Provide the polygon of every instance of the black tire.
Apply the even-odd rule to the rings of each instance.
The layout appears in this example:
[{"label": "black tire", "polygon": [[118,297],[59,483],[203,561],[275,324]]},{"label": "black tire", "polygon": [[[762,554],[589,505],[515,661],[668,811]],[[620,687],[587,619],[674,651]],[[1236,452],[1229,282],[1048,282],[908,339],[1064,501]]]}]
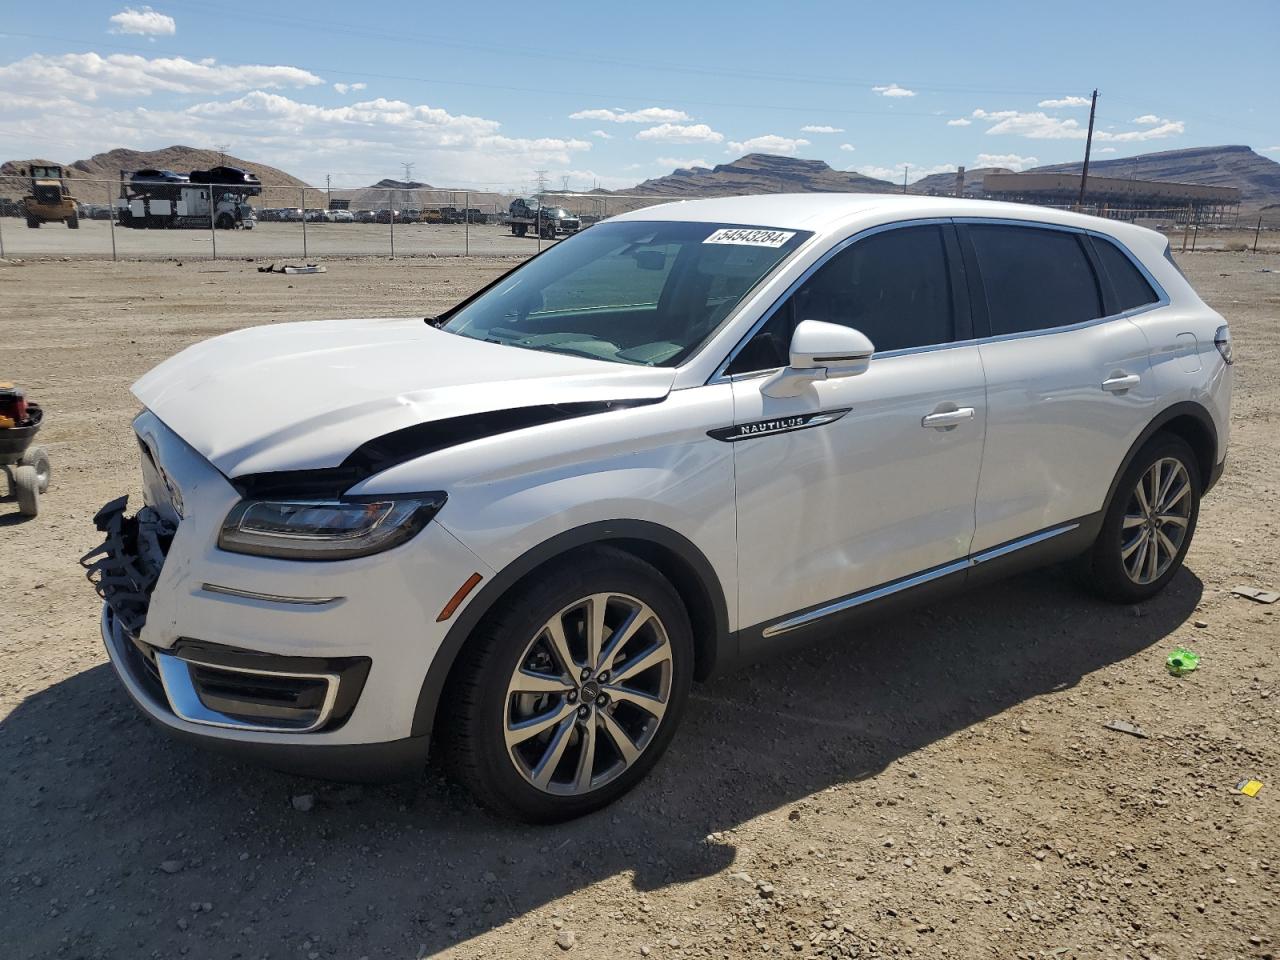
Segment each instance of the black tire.
[{"label": "black tire", "polygon": [[[623,551],[601,545],[581,551],[532,573],[500,600],[472,634],[454,666],[442,697],[437,735],[448,769],[482,804],[501,815],[533,823],[551,823],[578,817],[610,804],[635,786],[660,758],[674,734],[686,703],[693,675],[693,640],[688,615],[676,590],[655,567]],[[665,712],[652,735],[630,766],[600,786],[581,793],[556,795],[538,788],[519,772],[503,737],[509,709],[508,684],[534,640],[555,615],[580,599],[602,593],[625,594],[646,604],[662,623],[671,653],[670,687]],[[583,735],[576,719],[567,739]]]},{"label": "black tire", "polygon": [[216,229],[229,230],[234,228],[235,224],[234,218],[230,214],[223,213],[218,216],[216,222]]},{"label": "black tire", "polygon": [[[1121,603],[1143,602],[1161,592],[1179,571],[1194,535],[1203,483],[1196,456],[1188,443],[1177,435],[1162,433],[1156,435],[1141,448],[1121,477],[1094,545],[1082,559],[1085,578],[1090,587],[1105,598]],[[1124,525],[1126,515],[1135,516],[1141,511],[1135,498],[1139,479],[1145,477],[1155,464],[1163,460],[1176,460],[1185,471],[1189,486],[1185,533],[1177,544],[1178,548],[1166,570],[1146,583],[1137,582],[1126,569],[1123,552],[1128,534]]]},{"label": "black tire", "polygon": [[515,237],[523,237],[526,235],[527,225],[523,224],[512,224],[512,232]]},{"label": "black tire", "polygon": [[39,481],[34,466],[17,466],[12,468],[13,478],[12,482],[20,513],[25,516],[37,516],[39,508]]},{"label": "black tire", "polygon": [[72,215],[66,219],[66,224],[69,229],[79,229],[79,219],[77,215]]},{"label": "black tire", "polygon": [[27,227],[31,229],[38,229],[41,225],[41,221],[35,218],[28,216],[26,220]]},{"label": "black tire", "polygon": [[31,446],[23,453],[19,464],[33,467],[36,471],[38,479],[38,488],[41,495],[47,491],[51,478],[51,464],[46,450],[39,446]]}]

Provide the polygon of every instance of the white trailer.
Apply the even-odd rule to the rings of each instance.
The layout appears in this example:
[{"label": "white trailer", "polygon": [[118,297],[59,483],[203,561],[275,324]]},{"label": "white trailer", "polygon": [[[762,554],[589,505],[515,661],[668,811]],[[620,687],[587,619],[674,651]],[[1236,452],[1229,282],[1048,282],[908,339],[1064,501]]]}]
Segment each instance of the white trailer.
[{"label": "white trailer", "polygon": [[213,194],[214,224],[218,229],[254,228],[253,208],[245,200],[242,192],[205,185],[182,185],[178,186],[162,186],[154,191],[134,188],[116,200],[118,222],[123,226],[138,228],[210,228],[210,194]]}]

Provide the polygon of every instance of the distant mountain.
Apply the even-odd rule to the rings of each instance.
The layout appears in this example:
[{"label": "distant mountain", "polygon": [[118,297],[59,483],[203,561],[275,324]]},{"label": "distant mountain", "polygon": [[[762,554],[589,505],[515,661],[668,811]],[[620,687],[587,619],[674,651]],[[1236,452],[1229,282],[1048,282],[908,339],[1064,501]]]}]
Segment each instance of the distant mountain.
[{"label": "distant mountain", "polygon": [[[290,188],[306,186],[304,182],[274,167],[241,159],[218,151],[176,145],[152,151],[141,151],[119,148],[65,165],[73,196],[84,203],[104,203],[118,195],[117,185],[122,170],[129,171],[149,168],[164,169],[185,174],[194,169],[205,169],[219,165],[236,166],[256,174],[264,184],[284,185]],[[20,176],[19,171],[33,163],[40,164],[59,163],[54,161],[36,159],[8,161],[0,165],[0,194],[16,197],[25,193],[29,182]],[[287,203],[289,195],[296,197],[297,191],[292,189],[278,191],[264,190],[265,198],[275,197],[282,203]],[[112,183],[76,183],[77,180],[106,180]]]},{"label": "distant mountain", "polygon": [[[836,171],[822,161],[751,153],[735,161],[712,168],[682,168],[616,193],[688,198],[783,192],[899,192],[901,185],[851,172]],[[1244,212],[1280,203],[1280,164],[1258,154],[1247,146],[1229,145],[1158,152],[1121,159],[1091,161],[1090,170],[1099,175],[1238,187],[1241,191]],[[931,174],[908,185],[909,194],[953,195],[955,188],[955,173]],[[985,167],[966,170],[965,193],[967,197],[984,197],[983,182],[985,174],[1013,172],[1005,168]],[[1079,172],[1080,162],[1037,167],[1036,171]],[[624,208],[626,200],[609,202],[610,212]]]},{"label": "distant mountain", "polygon": [[[912,194],[943,196],[955,196],[956,172],[947,172],[929,175],[908,185],[908,192]],[[1008,173],[1015,172],[1007,168],[995,167],[979,167],[965,170],[964,196],[970,198],[980,198],[984,197],[983,179],[987,173]]]},{"label": "distant mountain", "polygon": [[668,175],[647,180],[630,189],[618,193],[661,195],[676,198],[788,192],[883,192],[895,190],[894,184],[855,173],[836,171],[823,161],[809,160],[755,153],[746,155],[730,163],[717,165],[712,168],[681,168]]},{"label": "distant mountain", "polygon": [[[1091,160],[1090,172],[1098,175],[1236,187],[1241,190],[1242,210],[1253,210],[1280,203],[1280,164],[1243,145],[1224,145],[1157,152],[1123,159]],[[1079,172],[1083,164],[1077,162],[1039,167],[1037,171]]]}]

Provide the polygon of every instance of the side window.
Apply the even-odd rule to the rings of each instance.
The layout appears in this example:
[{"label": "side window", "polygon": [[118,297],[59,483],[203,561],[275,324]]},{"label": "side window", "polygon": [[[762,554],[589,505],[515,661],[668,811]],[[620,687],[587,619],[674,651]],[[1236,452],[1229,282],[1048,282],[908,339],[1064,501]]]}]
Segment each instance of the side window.
[{"label": "side window", "polygon": [[1083,322],[1103,316],[1102,300],[1097,279],[1078,234],[1061,230],[1005,225],[974,224],[967,227],[977,259],[985,290],[992,335],[998,335],[1048,329]]},{"label": "side window", "polygon": [[1114,312],[1123,312],[1157,302],[1159,298],[1149,283],[1132,261],[1115,243],[1095,236],[1093,243],[1095,250],[1110,281],[1116,300]]},{"label": "side window", "polygon": [[879,353],[912,347],[946,343],[955,339],[954,314],[946,249],[941,228],[935,225],[891,229],[859,240],[830,259],[789,298],[741,351],[727,370],[731,375],[786,365],[793,328],[803,320],[819,320],[855,328],[867,335]]}]

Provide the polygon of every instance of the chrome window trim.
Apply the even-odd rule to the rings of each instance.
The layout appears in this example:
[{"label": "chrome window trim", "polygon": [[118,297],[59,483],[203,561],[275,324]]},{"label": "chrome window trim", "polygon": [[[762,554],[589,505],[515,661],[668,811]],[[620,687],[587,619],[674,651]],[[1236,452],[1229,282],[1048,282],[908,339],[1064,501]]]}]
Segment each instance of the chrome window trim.
[{"label": "chrome window trim", "polygon": [[[733,348],[708,380],[707,385],[751,379],[774,372],[780,367],[731,375],[725,372],[738,354],[796,290],[833,257],[861,239],[889,230],[917,226],[946,224],[963,225],[976,224],[1027,227],[1073,233],[1113,244],[1134,264],[1156,293],[1159,300],[1129,310],[1073,324],[915,347],[875,353],[871,361],[936,351],[1075,331],[1102,324],[1135,317],[1170,305],[1171,299],[1163,286],[1123,242],[1104,232],[1076,226],[1013,218],[979,217],[937,217],[912,220],[899,220],[865,229],[842,240],[811,264],[763,313]],[[1089,258],[1090,268],[1094,268],[1093,259]]]},{"label": "chrome window trim", "polygon": [[1077,522],[1071,522],[1039,532],[920,573],[824,605],[812,610],[773,623],[762,630],[762,638],[771,638],[814,623],[827,617],[941,578],[976,567],[980,564],[1018,551],[1074,530],[1081,525]]}]

